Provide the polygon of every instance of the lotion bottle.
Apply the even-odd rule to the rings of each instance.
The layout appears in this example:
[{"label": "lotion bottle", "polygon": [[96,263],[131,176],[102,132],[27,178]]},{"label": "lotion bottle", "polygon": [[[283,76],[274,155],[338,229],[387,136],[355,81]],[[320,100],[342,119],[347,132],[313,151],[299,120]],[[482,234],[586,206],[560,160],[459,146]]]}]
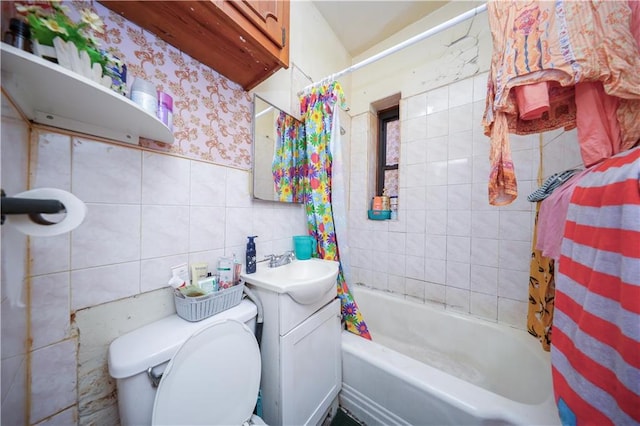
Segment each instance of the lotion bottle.
[{"label": "lotion bottle", "polygon": [[246,274],[256,273],[256,249],[254,240],[258,236],[249,236],[246,248]]},{"label": "lotion bottle", "polygon": [[201,279],[198,281],[198,285],[205,293],[209,294],[214,292],[218,290],[218,284],[215,276],[214,275],[213,277],[211,272],[209,272],[206,278]]}]

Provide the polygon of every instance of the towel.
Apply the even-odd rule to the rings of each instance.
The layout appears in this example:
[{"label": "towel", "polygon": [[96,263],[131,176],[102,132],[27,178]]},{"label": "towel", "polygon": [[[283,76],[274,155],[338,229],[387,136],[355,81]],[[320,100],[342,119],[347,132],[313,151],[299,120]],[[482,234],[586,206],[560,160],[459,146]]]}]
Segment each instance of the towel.
[{"label": "towel", "polygon": [[640,147],[616,155],[589,169],[574,189],[568,209],[556,283],[555,306],[551,355],[555,397],[563,424],[628,425],[640,423]]}]

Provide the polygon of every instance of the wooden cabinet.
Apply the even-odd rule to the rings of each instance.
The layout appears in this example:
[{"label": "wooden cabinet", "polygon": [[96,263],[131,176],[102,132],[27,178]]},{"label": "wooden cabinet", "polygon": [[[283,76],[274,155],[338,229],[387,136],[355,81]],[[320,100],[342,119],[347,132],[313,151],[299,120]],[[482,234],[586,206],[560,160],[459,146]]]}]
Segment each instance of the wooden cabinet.
[{"label": "wooden cabinet", "polygon": [[288,2],[278,1],[274,0],[266,1],[235,0],[237,1],[227,1],[221,2],[221,5],[228,15],[233,16],[236,10],[244,18],[234,17],[234,19],[239,20],[246,19],[254,26],[270,39],[272,43],[281,48],[285,47],[286,35],[285,29],[283,23],[284,18],[287,17],[286,25],[288,28],[288,11],[282,10],[289,7]]},{"label": "wooden cabinet", "polygon": [[158,37],[233,81],[238,83],[246,90],[250,90],[281,68],[289,68],[289,0],[250,0],[172,1],[120,1],[102,0],[103,5],[154,34]]}]

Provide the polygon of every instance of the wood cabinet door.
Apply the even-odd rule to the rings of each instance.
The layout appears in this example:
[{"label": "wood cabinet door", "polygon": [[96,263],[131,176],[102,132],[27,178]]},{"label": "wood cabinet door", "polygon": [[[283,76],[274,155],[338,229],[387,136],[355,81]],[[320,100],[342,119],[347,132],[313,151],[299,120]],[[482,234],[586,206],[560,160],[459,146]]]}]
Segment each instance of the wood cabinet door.
[{"label": "wood cabinet door", "polygon": [[228,3],[239,12],[266,36],[277,46],[281,48],[285,47],[287,44],[289,20],[289,0],[237,0],[225,2]]},{"label": "wood cabinet door", "polygon": [[246,91],[251,89],[281,68],[289,66],[289,45],[288,40],[289,14],[290,0],[212,0],[190,1],[135,1],[99,0],[103,5],[152,33],[205,65],[210,67],[231,80],[241,84]]}]

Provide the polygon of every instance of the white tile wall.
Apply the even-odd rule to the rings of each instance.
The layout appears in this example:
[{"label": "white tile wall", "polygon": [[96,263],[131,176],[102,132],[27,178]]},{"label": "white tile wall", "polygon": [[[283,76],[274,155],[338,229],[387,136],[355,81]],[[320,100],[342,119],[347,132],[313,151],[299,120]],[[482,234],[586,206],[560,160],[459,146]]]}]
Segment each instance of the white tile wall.
[{"label": "white tile wall", "polygon": [[449,109],[449,90],[448,86],[444,86],[427,92],[427,114],[433,114],[438,112],[445,111]]},{"label": "white tile wall", "polygon": [[140,242],[141,257],[145,259],[149,258],[173,255],[184,253],[189,251],[189,242],[190,210],[188,206],[148,205],[143,205],[141,209]]},{"label": "white tile wall", "polygon": [[32,394],[30,418],[33,423],[38,422],[51,415],[59,412],[76,404],[78,398],[76,385],[77,381],[77,339],[70,339],[33,351],[31,362],[31,386]]},{"label": "white tile wall", "polygon": [[[426,156],[428,162],[435,162],[440,161],[447,160],[448,156],[448,137],[441,136],[439,137],[432,137],[427,139],[426,144]],[[427,184],[432,184],[431,182],[427,182]]]},{"label": "white tile wall", "polygon": [[473,100],[473,78],[469,78],[464,80],[453,83],[448,86],[449,94],[449,109],[452,110],[457,106],[470,105]]},{"label": "white tile wall", "polygon": [[471,265],[470,278],[470,289],[474,292],[495,296],[497,295],[498,279],[498,268],[496,267],[484,266],[476,264]]},{"label": "white tile wall", "polygon": [[91,268],[73,270],[71,273],[71,307],[72,311],[81,309],[115,300],[133,296],[140,293],[140,262],[128,262],[107,265]]},{"label": "white tile wall", "polygon": [[86,203],[117,203],[128,204],[141,203],[141,194],[142,156],[140,151],[114,145],[77,138],[73,140],[72,163],[72,185],[73,193]]},{"label": "white tile wall", "polygon": [[93,267],[101,265],[133,261],[139,259],[141,242],[140,233],[141,224],[140,205],[124,204],[92,204],[87,204],[87,213],[84,222],[71,233],[71,269],[79,269]]},{"label": "white tile wall", "polygon": [[[360,249],[352,259],[353,275],[359,282],[416,300],[444,304],[446,308],[521,328],[526,328],[530,254],[533,225],[534,205],[526,200],[526,196],[537,188],[536,179],[538,172],[540,139],[538,135],[519,136],[511,135],[512,154],[515,163],[520,195],[512,205],[501,207],[489,206],[487,192],[489,140],[483,133],[481,122],[485,106],[487,74],[476,76],[401,100],[401,144],[399,220],[381,224],[366,220],[365,205],[371,194],[358,191],[358,200],[352,196],[350,219],[352,244]],[[560,131],[543,134],[544,176],[579,165],[580,161],[575,132]],[[363,157],[370,163],[375,159],[375,132],[364,129],[360,133],[351,132],[352,146],[369,146],[369,152],[352,151],[351,163],[364,170]],[[368,188],[367,173],[351,173],[351,188]],[[364,122],[364,115],[353,120]]]},{"label": "white tile wall", "polygon": [[[26,291],[27,237],[5,224],[0,233],[1,241],[0,248],[2,255],[1,292],[2,298],[0,308],[1,343],[0,348],[1,391],[0,424],[21,425],[29,422],[26,415],[27,371],[27,337],[29,333],[27,320]],[[2,93],[2,120],[0,141],[1,145],[0,166],[2,187],[9,197],[27,189],[29,162],[28,156],[29,148],[29,131],[28,126]]]},{"label": "white tile wall", "polygon": [[481,293],[473,292],[473,290],[470,294],[470,313],[477,316],[487,319],[492,320],[497,320],[497,299],[491,295]]},{"label": "white tile wall", "polygon": [[191,181],[190,170],[191,161],[187,159],[176,158],[156,153],[142,152],[142,204],[184,205],[189,204],[189,189]]},{"label": "white tile wall", "polygon": [[31,330],[33,341],[32,348],[37,349],[71,337],[70,311],[69,272],[63,272],[39,276],[32,278],[30,290],[31,294]]},{"label": "white tile wall", "polygon": [[470,297],[470,293],[468,290],[456,288],[452,286],[446,286],[445,293],[445,303],[447,308],[456,311],[465,312],[469,312]]},{"label": "white tile wall", "polygon": [[[3,424],[54,424],[107,422],[117,421],[113,387],[106,369],[106,351],[109,343],[123,328],[104,333],[104,323],[92,323],[85,331],[78,350],[91,360],[89,364],[79,364],[76,325],[72,316],[96,307],[111,306],[109,322],[120,323],[134,317],[139,325],[154,319],[153,312],[174,311],[173,304],[165,291],[172,265],[203,261],[213,268],[219,257],[235,254],[243,261],[246,236],[257,235],[258,256],[292,249],[291,236],[307,232],[303,206],[252,201],[249,191],[248,172],[158,153],[45,131],[35,131],[31,145],[31,180],[34,187],[49,186],[69,190],[86,203],[88,211],[85,221],[71,233],[50,238],[31,238],[31,327],[33,340],[30,418],[25,421],[23,414],[5,414],[24,403],[26,393],[24,355],[26,333],[6,295],[3,269],[2,334],[2,360]],[[162,292],[162,298],[146,298],[160,304],[155,308],[148,306],[145,313],[129,311],[127,301]],[[399,255],[398,276],[405,275],[405,256]],[[387,274],[379,274],[376,284],[387,289]],[[4,150],[2,161],[14,160],[15,150]],[[87,332],[103,338],[97,347],[96,339],[86,339]],[[368,264],[371,254],[367,252],[361,264]],[[11,233],[3,231],[3,247]],[[360,277],[370,280],[374,275],[361,273]],[[3,145],[7,127],[3,118]],[[378,242],[383,246],[389,245],[386,237]],[[28,180],[25,162],[23,185]],[[424,239],[415,243],[424,250]],[[402,252],[406,235],[401,233]],[[425,120],[424,107],[418,114]],[[25,137],[24,162],[28,145]],[[377,234],[371,228],[371,238]]]}]

